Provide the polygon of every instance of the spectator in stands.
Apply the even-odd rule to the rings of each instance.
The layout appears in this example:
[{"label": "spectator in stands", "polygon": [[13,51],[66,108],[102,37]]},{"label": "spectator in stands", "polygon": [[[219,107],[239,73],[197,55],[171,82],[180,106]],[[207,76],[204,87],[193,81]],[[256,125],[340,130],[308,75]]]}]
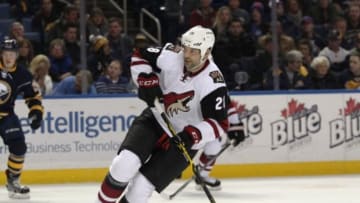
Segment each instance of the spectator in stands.
[{"label": "spectator in stands", "polygon": [[[48,32],[53,22],[54,22],[59,18],[60,14],[59,9],[58,11],[56,7],[54,7],[52,0],[42,0],[41,2],[41,6],[40,10],[36,12],[33,18],[32,23],[32,30],[40,33],[40,41],[41,47],[45,47],[45,32]],[[40,50],[43,52],[47,50],[44,48]]]},{"label": "spectator in stands", "polygon": [[279,68],[275,68],[268,71],[265,78],[264,85],[265,89],[274,89],[274,77],[279,77],[279,90],[304,89],[309,89],[312,87],[311,83],[311,79],[308,70],[302,64],[302,53],[296,50],[291,50],[285,54],[286,63]]},{"label": "spectator in stands", "polygon": [[12,39],[16,39],[16,41],[20,41],[24,39],[25,38],[24,33],[25,32],[24,27],[20,22],[16,21],[17,22],[13,22],[10,29],[9,33],[9,37]]},{"label": "spectator in stands", "polygon": [[356,34],[354,38],[354,45],[355,45],[353,49],[351,51],[357,50],[356,51],[360,52],[360,32]]},{"label": "spectator in stands", "polygon": [[229,0],[228,3],[228,7],[230,8],[231,12],[231,16],[234,18],[242,19],[244,23],[244,25],[248,25],[248,24],[250,21],[250,16],[248,12],[240,7],[241,5],[241,0]]},{"label": "spectator in stands", "polygon": [[76,72],[73,67],[71,58],[67,53],[65,49],[65,44],[63,40],[61,39],[56,39],[52,41],[51,42],[49,48],[49,57],[51,65],[50,70],[50,75],[54,83],[55,82],[59,82],[67,77],[71,76],[74,72]]},{"label": "spectator in stands", "polygon": [[347,13],[347,18],[348,32],[348,36],[349,34],[351,38],[352,37],[358,33],[360,32],[360,4],[358,3],[351,3],[349,6],[349,10]]},{"label": "spectator in stands", "polygon": [[249,28],[250,29],[250,33],[254,38],[256,40],[261,36],[266,34],[269,30],[269,25],[265,22],[264,13],[264,8],[262,3],[260,2],[254,2],[251,7],[251,13],[250,11],[251,16]]},{"label": "spectator in stands", "polygon": [[125,34],[123,32],[122,22],[120,18],[113,18],[109,19],[109,32],[107,38],[108,39],[111,52],[111,56],[113,59],[117,59],[121,61],[122,62],[122,66],[124,69],[124,74],[128,76],[129,76],[130,72],[129,70],[130,66],[130,62],[133,48],[134,46],[132,38],[131,38]]},{"label": "spectator in stands", "polygon": [[272,62],[273,44],[272,39],[270,35],[269,35],[265,37],[263,41],[263,45],[259,48],[258,49],[254,61],[255,59],[255,64],[253,68],[247,71],[250,77],[249,76],[249,81],[248,88],[254,90],[259,90],[264,89],[263,84],[265,74],[272,68]]},{"label": "spectator in stands", "polygon": [[191,12],[190,21],[190,26],[192,27],[197,25],[201,25],[204,27],[208,28],[212,28],[213,25],[215,20],[216,12],[212,7],[211,4],[211,0],[200,0],[200,6],[196,9]]},{"label": "spectator in stands", "polygon": [[308,68],[310,68],[310,65],[313,60],[314,55],[312,49],[312,45],[310,41],[306,39],[302,39],[297,42],[297,49],[302,53],[303,57],[303,65],[307,67]]},{"label": "spectator in stands", "polygon": [[231,12],[230,8],[226,6],[221,6],[217,11],[215,21],[212,29],[215,35],[216,36],[223,35],[226,31],[228,25],[232,18]]},{"label": "spectator in stands", "polygon": [[33,8],[37,6],[35,2],[34,1],[26,0],[14,0],[10,1],[7,2],[10,2],[11,10],[11,16],[15,16],[16,18],[16,20],[20,20],[25,17],[31,17],[34,13],[34,12]]},{"label": "spectator in stands", "polygon": [[282,18],[279,18],[280,23],[281,22],[284,29],[284,32],[294,38],[296,38],[300,28],[301,23],[303,16],[302,12],[301,7],[298,0],[287,0],[286,3],[286,7],[283,14]]},{"label": "spectator in stands", "polygon": [[79,27],[79,13],[78,8],[74,7],[76,6],[68,5],[65,9],[62,17],[61,17],[54,22],[48,25],[46,35],[46,39],[45,37],[46,42],[49,42],[57,38],[62,38],[64,35],[65,28],[67,24],[73,24]]},{"label": "spectator in stands", "polygon": [[350,53],[349,64],[349,68],[344,71],[340,78],[341,78],[341,85],[347,89],[360,89],[360,52],[359,52],[356,50],[355,50]]},{"label": "spectator in stands", "polygon": [[96,7],[92,9],[90,13],[90,16],[87,22],[87,34],[88,36],[93,35],[100,35],[104,36],[107,35],[109,27],[108,21],[104,15],[103,10],[100,8]]},{"label": "spectator in stands", "polygon": [[49,76],[50,62],[47,56],[45,55],[40,54],[36,56],[35,56],[31,62],[30,65],[30,70],[33,76],[34,82],[33,80],[33,85],[34,89],[39,90],[42,94],[43,95],[50,95],[52,92],[53,87],[53,83],[51,77]]},{"label": "spectator in stands", "polygon": [[150,46],[150,42],[148,38],[142,33],[137,33],[134,40],[134,50],[135,52],[137,48],[139,49],[143,49],[148,47]]},{"label": "spectator in stands", "polygon": [[66,78],[59,83],[55,88],[52,95],[60,96],[63,95],[67,95],[82,94],[83,89],[85,89],[85,94],[96,94],[96,92],[95,88],[92,83],[93,81],[92,76],[90,71],[82,69],[75,76],[73,75]]},{"label": "spectator in stands", "polygon": [[64,30],[64,34],[63,38],[65,43],[65,48],[67,52],[71,58],[72,59],[73,67],[77,67],[80,63],[80,48],[77,36],[78,36],[78,26],[74,24],[66,24]]},{"label": "spectator in stands", "polygon": [[286,7],[285,12],[287,17],[292,23],[298,27],[300,26],[303,16],[301,7],[299,1],[300,0],[287,0],[286,3]]},{"label": "spectator in stands", "polygon": [[92,74],[94,80],[96,81],[104,72],[106,68],[110,63],[113,59],[110,54],[111,54],[110,49],[109,42],[107,38],[103,36],[90,36],[90,45],[89,54],[87,59],[88,61],[87,62],[88,68]]},{"label": "spectator in stands", "polygon": [[336,12],[337,10],[339,16],[344,16],[344,9],[346,9],[347,8],[349,3],[352,1],[359,1],[357,0],[348,0],[350,1],[346,0],[345,1],[343,0],[330,0],[329,3],[333,4],[336,9]]},{"label": "spectator in stands", "polygon": [[323,39],[324,37],[316,32],[315,33],[314,25],[312,17],[308,16],[304,16],[302,19],[300,28],[300,32],[298,36],[297,37],[297,41],[302,40],[300,39],[305,39],[310,41],[312,46],[313,54],[315,55],[319,54],[317,53],[326,46],[326,40]]},{"label": "spectator in stands", "polygon": [[342,39],[339,31],[338,31],[334,29],[329,32],[327,39],[328,39],[328,45],[323,49],[319,52],[319,55],[328,57],[330,61],[331,65],[331,70],[337,73],[339,73],[345,69],[347,65],[346,64],[346,57],[347,57],[349,53],[350,52],[342,47],[341,46],[341,41]]},{"label": "spectator in stands", "polygon": [[[295,44],[294,39],[290,36],[289,36],[284,33],[283,32],[282,26],[280,22],[276,22],[278,39],[279,47],[279,51],[280,57],[286,56],[284,55],[291,50],[295,49]],[[258,44],[262,47],[263,47],[264,41],[265,38],[272,35],[272,33],[268,33],[268,34],[261,36],[258,40]]]},{"label": "spectator in stands", "polygon": [[324,56],[316,56],[311,63],[310,75],[312,82],[312,89],[337,89],[341,88],[338,81],[336,76],[330,70],[330,63],[328,59]]},{"label": "spectator in stands", "polygon": [[232,19],[229,24],[229,26],[226,33],[218,37],[215,43],[213,52],[215,61],[219,66],[224,75],[230,90],[236,85],[234,79],[234,73],[241,70],[240,63],[241,57],[248,56],[254,56],[256,51],[256,45],[254,40],[245,32],[241,19]]},{"label": "spectator in stands", "polygon": [[80,0],[70,0],[70,4],[71,2],[73,6],[74,5],[76,8],[80,9],[80,2],[81,4]]},{"label": "spectator in stands", "polygon": [[168,42],[175,43],[180,33],[182,33],[184,25],[184,17],[182,13],[182,2],[178,0],[166,0],[164,3],[165,10],[164,13],[164,19],[162,23],[164,30],[165,41]]},{"label": "spectator in stands", "polygon": [[339,31],[341,39],[341,47],[346,48],[344,49],[351,50],[349,49],[353,48],[353,36],[350,36],[347,29],[347,23],[346,19],[340,16],[337,16],[333,23],[333,29],[335,29],[338,31]]},{"label": "spectator in stands", "polygon": [[99,77],[99,79],[95,82],[95,86],[97,93],[109,94],[118,93],[127,93],[128,91],[129,82],[129,78],[122,76],[122,69],[121,62],[118,60],[113,60],[108,66],[106,69],[105,74]]},{"label": "spectator in stands", "polygon": [[190,27],[190,19],[192,11],[199,7],[200,1],[198,0],[185,0],[182,2],[182,6],[181,8],[184,21],[184,26],[183,30],[188,30]]},{"label": "spectator in stands", "polygon": [[312,16],[316,25],[323,25],[326,27],[328,27],[335,19],[339,14],[336,8],[333,4],[330,3],[330,0],[318,0],[315,6],[312,6],[308,14],[310,16]]},{"label": "spectator in stands", "polygon": [[29,40],[25,39],[18,41],[19,53],[17,60],[17,64],[21,64],[26,67],[28,68],[30,64],[30,63],[34,56],[34,52],[32,44]]},{"label": "spectator in stands", "polygon": [[33,50],[36,53],[40,51],[42,51],[39,43],[40,43],[38,39],[37,40],[33,39],[30,39],[26,37],[24,27],[22,23],[16,21],[12,23],[9,33],[10,38],[15,39],[18,41],[18,42],[23,40],[26,39],[30,40]]}]

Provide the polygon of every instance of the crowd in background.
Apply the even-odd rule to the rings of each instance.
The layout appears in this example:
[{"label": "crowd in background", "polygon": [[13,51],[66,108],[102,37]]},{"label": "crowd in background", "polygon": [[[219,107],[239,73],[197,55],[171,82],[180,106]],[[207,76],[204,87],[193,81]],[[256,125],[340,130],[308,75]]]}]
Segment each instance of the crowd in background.
[{"label": "crowd in background", "polygon": [[[156,1],[135,0],[129,4],[137,11],[145,7],[160,19],[164,42],[178,43],[179,38],[184,31],[195,25],[201,25],[212,29],[217,37],[213,50],[213,59],[223,73],[228,87],[231,91],[258,90],[273,90],[274,77],[278,77],[280,89],[360,89],[360,0],[343,1],[329,0],[277,0],[275,5],[271,5],[271,1],[265,0],[169,0]],[[11,4],[11,14],[15,20],[8,31],[2,31],[2,35],[6,35],[17,40],[19,45],[19,54],[18,63],[28,67],[34,77],[34,86],[40,89],[44,95],[81,94],[84,83],[82,78],[86,78],[86,85],[88,94],[128,93],[134,90],[130,75],[130,59],[134,49],[148,40],[143,34],[127,35],[123,32],[123,20],[118,17],[106,16],[104,11],[97,7],[89,8],[86,25],[87,47],[87,56],[86,67],[81,67],[79,35],[79,1],[71,1],[73,5],[65,5],[57,1],[47,0],[32,1],[28,0],[19,0],[15,1],[1,1]],[[271,7],[276,6],[276,33],[278,41],[279,56],[278,67],[273,67],[272,53],[274,48],[271,23]],[[26,39],[23,18],[32,18],[31,31],[39,34],[39,40]]]}]

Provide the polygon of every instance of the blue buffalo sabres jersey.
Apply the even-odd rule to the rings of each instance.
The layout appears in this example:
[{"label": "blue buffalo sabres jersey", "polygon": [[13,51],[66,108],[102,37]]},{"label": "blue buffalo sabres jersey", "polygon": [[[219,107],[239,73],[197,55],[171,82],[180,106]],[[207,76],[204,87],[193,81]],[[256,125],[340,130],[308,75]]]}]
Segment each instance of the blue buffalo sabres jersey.
[{"label": "blue buffalo sabres jersey", "polygon": [[38,110],[43,111],[43,108],[41,104],[41,97],[40,93],[34,91],[32,84],[32,76],[30,72],[22,66],[15,66],[9,71],[5,71],[1,63],[0,65],[0,118],[14,113],[14,109],[15,101],[18,95],[22,95],[26,103],[30,110]]}]

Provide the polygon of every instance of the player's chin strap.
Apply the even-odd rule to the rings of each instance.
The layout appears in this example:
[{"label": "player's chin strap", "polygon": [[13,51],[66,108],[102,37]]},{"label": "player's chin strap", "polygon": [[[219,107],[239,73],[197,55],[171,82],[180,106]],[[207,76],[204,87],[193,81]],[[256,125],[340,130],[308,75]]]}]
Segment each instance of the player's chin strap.
[{"label": "player's chin strap", "polygon": [[[211,203],[216,203],[215,199],[214,198],[207,187],[202,178],[200,175],[198,168],[195,165],[193,161],[186,148],[185,147],[184,143],[178,143],[177,146],[191,166],[195,177],[199,182],[207,197]],[[176,136],[177,133],[176,132],[174,128],[163,109],[161,104],[160,103],[158,98],[156,98],[154,102],[154,106],[156,106],[152,108],[152,111],[157,111],[161,116],[171,134],[171,136]]]}]

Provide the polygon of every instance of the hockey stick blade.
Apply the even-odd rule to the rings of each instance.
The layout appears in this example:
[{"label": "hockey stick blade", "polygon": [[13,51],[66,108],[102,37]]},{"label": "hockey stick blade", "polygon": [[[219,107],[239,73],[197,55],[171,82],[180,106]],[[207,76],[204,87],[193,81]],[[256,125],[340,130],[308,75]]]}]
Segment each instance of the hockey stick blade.
[{"label": "hockey stick blade", "polygon": [[171,200],[179,193],[184,189],[194,180],[194,176],[192,176],[192,177],[182,184],[176,191],[171,194],[169,194],[162,192],[161,195],[164,199]]}]

